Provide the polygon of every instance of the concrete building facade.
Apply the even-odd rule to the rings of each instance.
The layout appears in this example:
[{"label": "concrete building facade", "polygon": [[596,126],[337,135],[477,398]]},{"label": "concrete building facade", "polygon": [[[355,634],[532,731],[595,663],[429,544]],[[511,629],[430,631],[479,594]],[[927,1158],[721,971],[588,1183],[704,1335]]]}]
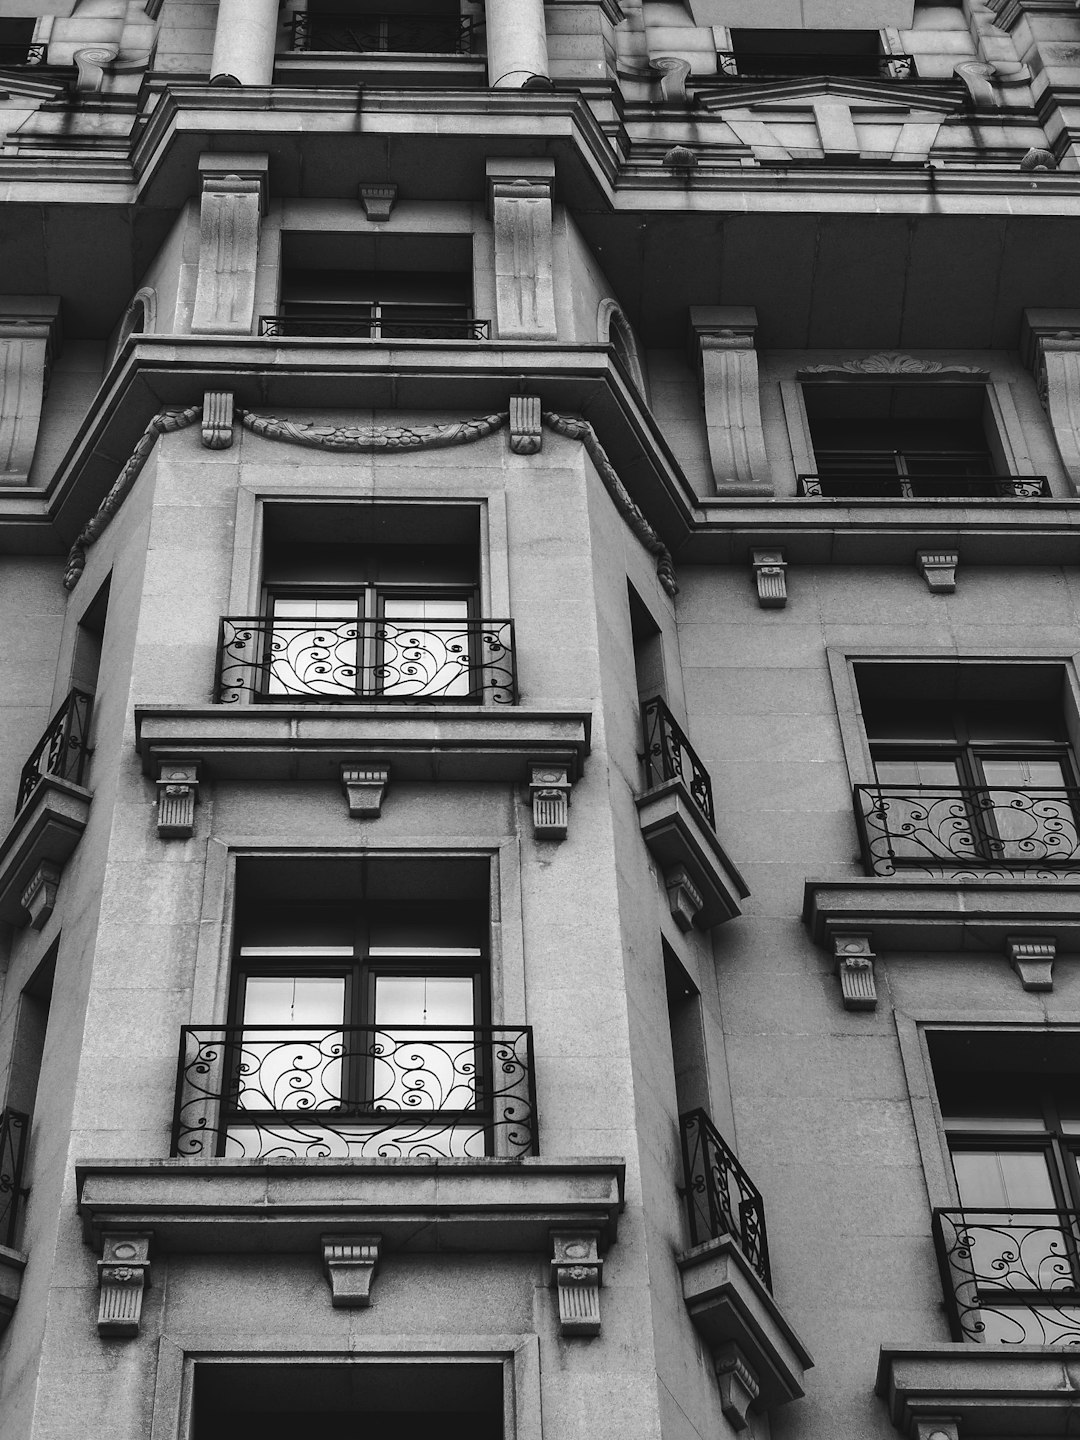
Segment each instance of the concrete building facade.
[{"label": "concrete building facade", "polygon": [[0,0],[0,811],[0,1099],[0,1437],[4,1440],[275,1440],[286,1435],[655,1440],[1013,1440],[1071,1435],[1080,1405],[1080,851],[1080,270],[1080,9],[1063,0]]}]

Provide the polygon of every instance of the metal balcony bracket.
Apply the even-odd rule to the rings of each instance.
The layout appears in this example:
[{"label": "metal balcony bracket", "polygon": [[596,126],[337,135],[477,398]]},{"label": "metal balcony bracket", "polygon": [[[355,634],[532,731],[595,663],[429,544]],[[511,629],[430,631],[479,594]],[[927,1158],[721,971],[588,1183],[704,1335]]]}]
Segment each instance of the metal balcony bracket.
[{"label": "metal balcony bracket", "polygon": [[103,1236],[103,1258],[98,1263],[99,1291],[98,1332],[104,1337],[129,1338],[139,1335],[144,1294],[150,1283],[149,1251],[152,1237],[150,1233],[106,1232]]},{"label": "metal balcony bracket", "polygon": [[874,966],[875,955],[872,949],[870,934],[839,933],[833,934],[833,941],[837,972],[840,978],[844,1009],[860,1011],[877,1009],[877,997]]},{"label": "metal balcony bracket", "polygon": [[787,565],[783,550],[752,550],[751,556],[754,579],[757,591],[759,607],[764,608],[784,608],[787,603],[786,573]]},{"label": "metal balcony bracket", "polygon": [[552,1231],[551,1236],[552,1247],[551,1280],[557,1292],[559,1331],[562,1336],[596,1336],[601,1329],[600,1297],[603,1263],[599,1256],[597,1231]]},{"label": "metal balcony bracket", "polygon": [[191,838],[195,824],[194,816],[199,787],[199,765],[194,763],[181,765],[163,764],[159,766],[157,783],[157,828],[159,837],[163,839]]},{"label": "metal balcony bracket", "polygon": [[714,1356],[714,1365],[720,1391],[722,1412],[735,1432],[745,1431],[749,1425],[747,1414],[750,1407],[759,1396],[761,1387],[758,1378],[743,1352],[736,1342],[730,1341],[721,1346]]},{"label": "metal balcony bracket", "polygon": [[532,395],[514,395],[509,400],[510,448],[512,453],[520,455],[532,455],[541,452],[543,440],[540,397]]},{"label": "metal balcony bracket", "polygon": [[568,766],[530,765],[529,791],[533,816],[533,832],[535,838],[560,841],[566,838],[568,830],[568,815],[571,785]]},{"label": "metal balcony bracket", "polygon": [[234,398],[231,392],[208,391],[204,393],[201,438],[202,446],[207,449],[218,450],[231,448],[234,436],[233,414],[234,410]]},{"label": "metal balcony bracket", "polygon": [[362,766],[345,763],[340,767],[341,781],[346,797],[349,817],[359,819],[374,819],[379,818],[390,776],[390,766]]},{"label": "metal balcony bracket", "polygon": [[381,223],[388,221],[397,201],[398,189],[397,185],[392,183],[361,183],[359,187],[359,197],[366,217],[370,222]]},{"label": "metal balcony bracket", "polygon": [[938,594],[954,593],[956,589],[956,570],[959,563],[959,554],[955,552],[917,551],[915,559],[917,568],[924,578],[931,593]]},{"label": "metal balcony bracket", "polygon": [[42,860],[20,895],[20,904],[29,913],[31,928],[41,931],[54,911],[61,872],[60,865],[48,860]]},{"label": "metal balcony bracket", "polygon": [[1038,936],[1009,936],[1006,940],[1006,952],[1012,967],[1020,979],[1024,990],[1034,992],[1049,991],[1053,990],[1053,968],[1056,955],[1056,940]]},{"label": "metal balcony bracket", "polygon": [[377,1234],[340,1236],[324,1235],[321,1240],[324,1273],[331,1289],[333,1309],[369,1308],[372,1302],[372,1286],[381,1256],[382,1238]]}]

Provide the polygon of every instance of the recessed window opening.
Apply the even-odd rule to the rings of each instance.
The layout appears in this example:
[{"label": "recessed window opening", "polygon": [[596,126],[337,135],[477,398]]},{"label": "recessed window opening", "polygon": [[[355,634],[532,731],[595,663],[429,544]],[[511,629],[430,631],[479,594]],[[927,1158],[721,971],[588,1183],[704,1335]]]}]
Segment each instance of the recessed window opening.
[{"label": "recessed window opening", "polygon": [[822,75],[827,74],[880,77],[882,63],[880,37],[878,30],[822,29],[760,29],[736,28],[729,33],[735,73],[746,76]]},{"label": "recessed window opening", "polygon": [[0,65],[24,65],[30,63],[40,63],[44,58],[43,47],[33,46],[36,23],[35,18],[10,18],[0,20]]},{"label": "recessed window opening", "polygon": [[471,54],[472,25],[462,17],[459,0],[306,0],[293,19],[294,49],[362,53],[400,53]]}]

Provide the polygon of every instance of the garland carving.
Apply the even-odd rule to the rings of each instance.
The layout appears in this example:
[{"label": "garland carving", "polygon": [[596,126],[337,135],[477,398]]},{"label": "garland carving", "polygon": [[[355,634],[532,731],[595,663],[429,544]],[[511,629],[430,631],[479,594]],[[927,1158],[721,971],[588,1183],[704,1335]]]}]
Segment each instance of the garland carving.
[{"label": "garland carving", "polygon": [[258,416],[238,407],[236,413],[243,427],[261,437],[309,447],[354,453],[368,453],[391,450],[437,449],[472,443],[498,432],[508,423],[508,414],[493,414],[463,422],[414,428],[400,427],[364,427],[300,424],[271,417]]}]

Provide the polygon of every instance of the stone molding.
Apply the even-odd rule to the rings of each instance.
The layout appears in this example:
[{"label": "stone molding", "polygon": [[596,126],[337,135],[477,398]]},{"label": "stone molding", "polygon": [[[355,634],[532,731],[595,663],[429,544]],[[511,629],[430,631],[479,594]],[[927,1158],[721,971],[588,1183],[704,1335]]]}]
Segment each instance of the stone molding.
[{"label": "stone molding", "polygon": [[235,413],[243,428],[263,438],[313,448],[354,453],[377,453],[383,451],[436,449],[474,443],[498,432],[507,426],[510,417],[505,413],[492,414],[469,420],[439,425],[404,427],[346,426],[293,422],[269,416],[261,416],[239,407]]},{"label": "stone molding", "polygon": [[0,296],[0,486],[27,483],[35,455],[50,367],[60,341],[60,299],[52,296]]},{"label": "stone molding", "polygon": [[105,1232],[102,1236],[102,1258],[98,1263],[99,1302],[97,1328],[102,1337],[131,1338],[139,1335],[144,1295],[150,1283],[149,1253],[152,1236],[148,1233],[125,1232]]},{"label": "stone molding", "polygon": [[[551,158],[519,160],[489,160],[486,166],[489,204],[493,226],[495,274],[495,329],[500,340],[556,340],[558,335],[555,309],[552,192],[556,164]],[[527,0],[512,0],[519,5]]]},{"label": "stone molding", "polygon": [[323,1270],[331,1290],[333,1309],[369,1308],[372,1302],[372,1287],[381,1256],[381,1236],[377,1234],[358,1235],[324,1235],[321,1239]]},{"label": "stone molding", "polygon": [[772,495],[772,473],[766,449],[760,409],[760,387],[755,337],[759,319],[753,307],[691,306],[689,314],[689,343],[691,364],[696,371],[704,407],[713,482],[718,494]]},{"label": "stone molding", "polygon": [[249,335],[254,321],[255,290],[262,217],[265,205],[269,158],[265,155],[220,155],[211,153],[200,156],[199,167],[202,178],[199,261],[191,328],[192,334]]},{"label": "stone molding", "polygon": [[1056,448],[1074,493],[1080,493],[1080,310],[1027,309],[1023,313],[1020,343],[1022,359],[1034,375],[1038,395],[1052,427]]},{"label": "stone molding", "polygon": [[956,377],[989,378],[989,372],[980,367],[948,364],[938,361],[921,359],[899,352],[882,352],[870,356],[851,359],[838,363],[824,363],[801,368],[797,373],[797,379],[810,376],[906,376],[910,377],[931,376],[942,378]]}]

